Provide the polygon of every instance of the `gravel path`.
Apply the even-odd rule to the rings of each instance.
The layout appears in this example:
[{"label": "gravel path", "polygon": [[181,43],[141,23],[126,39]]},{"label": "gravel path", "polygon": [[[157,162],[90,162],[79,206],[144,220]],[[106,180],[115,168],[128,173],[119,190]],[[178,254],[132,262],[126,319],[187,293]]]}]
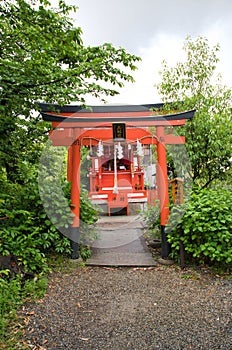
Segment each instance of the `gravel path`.
[{"label": "gravel path", "polygon": [[39,303],[26,305],[21,312],[25,315],[30,315],[25,331],[24,338],[27,342],[30,349],[63,350],[126,350],[159,349],[164,350],[189,349],[217,350],[221,349],[228,350],[232,349],[231,312],[231,281],[210,275],[203,270],[199,272],[192,270],[182,271],[176,266],[161,266],[153,268],[124,268],[74,267],[71,272],[56,272],[51,275],[47,294]]}]

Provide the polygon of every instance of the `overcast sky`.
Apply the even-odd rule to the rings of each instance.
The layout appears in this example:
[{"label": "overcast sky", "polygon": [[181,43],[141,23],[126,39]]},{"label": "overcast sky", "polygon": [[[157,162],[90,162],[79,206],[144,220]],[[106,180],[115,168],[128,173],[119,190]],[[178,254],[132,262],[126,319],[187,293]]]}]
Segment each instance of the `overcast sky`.
[{"label": "overcast sky", "polygon": [[[185,38],[189,35],[194,38],[200,35],[207,37],[212,45],[219,43],[221,48],[219,55],[220,63],[217,68],[223,77],[223,81],[228,87],[232,87],[232,71],[231,67],[232,59],[232,0],[116,0],[70,0],[66,2],[78,5],[79,9],[75,15],[76,24],[83,29],[83,38],[85,45],[97,45],[107,42],[126,48],[128,52],[139,55],[143,60],[138,65],[138,69],[134,74],[137,83],[127,85],[121,92],[119,96],[107,98],[108,103],[131,103],[136,104],[161,102],[154,85],[159,79],[158,72],[161,68],[161,62],[164,58],[171,66],[184,57],[182,49]],[[95,102],[90,99],[89,103]]]}]

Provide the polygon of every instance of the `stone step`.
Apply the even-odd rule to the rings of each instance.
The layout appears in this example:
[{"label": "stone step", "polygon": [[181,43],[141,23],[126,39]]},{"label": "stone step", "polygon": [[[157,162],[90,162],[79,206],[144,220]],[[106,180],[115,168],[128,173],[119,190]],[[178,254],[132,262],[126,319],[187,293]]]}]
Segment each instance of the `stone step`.
[{"label": "stone step", "polygon": [[103,266],[114,267],[112,266],[130,267],[134,266],[135,267],[153,267],[157,266],[157,264],[154,260],[150,254],[144,253],[121,253],[117,252],[117,254],[113,254],[112,252],[102,252],[99,254],[94,254],[91,258],[87,260],[86,265],[89,266]]}]

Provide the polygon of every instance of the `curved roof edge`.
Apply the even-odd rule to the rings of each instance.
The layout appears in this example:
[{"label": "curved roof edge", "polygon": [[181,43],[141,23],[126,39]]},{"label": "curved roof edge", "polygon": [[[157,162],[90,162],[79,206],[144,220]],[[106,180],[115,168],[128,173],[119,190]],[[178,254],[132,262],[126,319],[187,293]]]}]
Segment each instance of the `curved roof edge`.
[{"label": "curved roof edge", "polygon": [[134,105],[109,105],[95,106],[91,106],[84,108],[82,107],[84,106],[76,105],[68,105],[60,106],[57,104],[41,103],[37,102],[39,109],[43,112],[54,112],[54,113],[58,111],[61,113],[76,113],[74,112],[82,113],[86,113],[93,112],[98,113],[123,112],[139,112],[148,111],[152,109],[159,109],[165,104],[163,103],[150,104]]},{"label": "curved roof edge", "polygon": [[189,119],[193,118],[195,110],[178,111],[173,110],[166,114],[158,111],[165,105],[163,103],[136,105],[114,105],[92,106],[85,108],[79,105],[68,105],[60,106],[56,104],[42,103],[38,103],[38,107],[42,116],[43,120],[50,122],[63,122],[68,123],[72,122],[77,123],[83,126],[84,123],[95,122],[105,123],[120,122],[124,121],[129,123],[132,122],[140,123],[150,122],[154,123],[161,122],[168,122]]},{"label": "curved roof edge", "polygon": [[[105,122],[122,122],[123,119],[126,122],[137,122],[141,121],[146,122],[156,121],[156,122],[161,121],[170,121],[179,120],[192,119],[194,115],[195,111],[196,110],[191,110],[189,111],[172,114],[162,115],[145,115],[135,116],[123,117],[122,115],[118,116],[106,117],[108,118],[102,117],[97,117],[97,121],[100,123]],[[78,123],[82,124],[90,122],[92,120],[88,117],[78,117],[60,116],[56,114],[41,112],[44,121],[53,122]]]}]

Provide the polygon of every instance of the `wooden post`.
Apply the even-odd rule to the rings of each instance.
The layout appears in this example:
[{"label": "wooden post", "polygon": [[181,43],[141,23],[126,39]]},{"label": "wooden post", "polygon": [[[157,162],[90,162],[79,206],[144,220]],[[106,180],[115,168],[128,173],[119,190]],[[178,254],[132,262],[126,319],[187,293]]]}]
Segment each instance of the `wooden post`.
[{"label": "wooden post", "polygon": [[117,153],[116,144],[114,144],[114,182],[113,193],[116,194],[118,193],[118,187],[117,172]]},{"label": "wooden post", "polygon": [[[172,186],[172,191],[173,203],[179,205],[177,204],[182,204],[184,203],[183,186],[183,179],[179,178],[175,178],[170,181]],[[179,228],[180,238],[180,261],[181,269],[184,269],[185,267],[184,245],[182,239],[183,236],[183,228],[181,227]]]},{"label": "wooden post", "polygon": [[173,203],[176,204],[182,204],[184,203],[183,188],[183,179],[179,178],[175,178],[170,181],[172,187],[172,191]]},{"label": "wooden post", "polygon": [[73,154],[72,144],[68,149],[68,157],[67,172],[67,181],[71,182],[72,180],[72,152]]},{"label": "wooden post", "polygon": [[167,235],[165,231],[165,227],[167,224],[169,213],[169,207],[168,184],[167,164],[166,159],[166,146],[164,140],[164,126],[157,126],[156,130],[157,140],[158,138],[157,147],[158,166],[157,169],[157,179],[158,195],[160,202],[160,221],[161,227],[162,249],[161,254],[163,258],[167,258],[171,250],[170,245],[167,240]]},{"label": "wooden post", "polygon": [[131,147],[130,154],[131,166],[130,164],[131,168],[131,185],[134,192],[135,189],[135,180],[134,169],[135,171],[134,166],[134,155],[132,145]]}]

